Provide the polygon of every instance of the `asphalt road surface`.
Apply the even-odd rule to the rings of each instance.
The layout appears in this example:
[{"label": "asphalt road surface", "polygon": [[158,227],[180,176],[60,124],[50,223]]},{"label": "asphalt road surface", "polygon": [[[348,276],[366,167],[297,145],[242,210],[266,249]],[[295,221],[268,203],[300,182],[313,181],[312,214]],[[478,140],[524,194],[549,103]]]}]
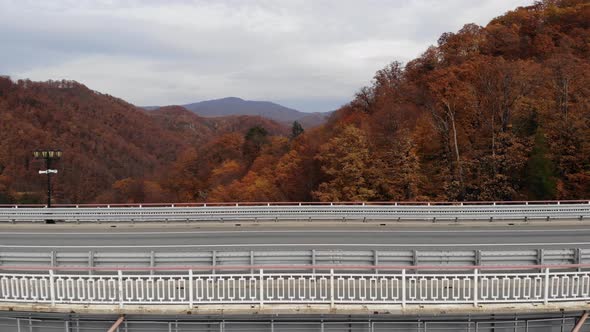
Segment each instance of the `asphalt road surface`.
[{"label": "asphalt road surface", "polygon": [[405,226],[370,224],[343,224],[329,226],[307,225],[291,226],[277,225],[243,226],[239,227],[234,225],[218,226],[173,225],[167,226],[140,225],[126,226],[114,228],[101,225],[87,226],[65,225],[38,225],[34,227],[4,226],[0,228],[0,250],[68,250],[135,251],[158,250],[174,251],[201,250],[233,250],[312,249],[329,249],[334,248],[351,250],[378,249],[445,249],[450,250],[473,249],[496,249],[500,250],[550,248],[590,248],[590,227],[579,224],[543,226],[513,225],[479,227],[456,225]]}]

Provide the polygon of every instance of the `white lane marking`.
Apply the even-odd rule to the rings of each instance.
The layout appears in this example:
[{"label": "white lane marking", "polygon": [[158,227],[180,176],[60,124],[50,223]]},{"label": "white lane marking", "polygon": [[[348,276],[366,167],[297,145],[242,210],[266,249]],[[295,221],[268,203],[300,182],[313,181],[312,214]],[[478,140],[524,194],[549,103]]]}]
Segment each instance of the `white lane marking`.
[{"label": "white lane marking", "polygon": [[299,233],[309,235],[310,232],[317,233],[427,233],[483,233],[487,234],[492,233],[532,233],[549,232],[554,233],[577,232],[590,232],[590,228],[584,229],[521,229],[499,230],[406,230],[314,230],[259,230],[227,231],[163,231],[131,232],[119,232],[115,231],[111,232],[23,232],[0,232],[0,235],[106,235],[110,236],[117,235],[174,235],[197,234],[262,234]]},{"label": "white lane marking", "polygon": [[478,246],[483,247],[500,246],[569,246],[590,245],[590,242],[575,242],[553,243],[544,243],[492,243],[488,244],[476,243],[446,244],[434,244],[430,243],[424,244],[375,244],[377,243],[363,244],[337,243],[333,244],[287,244],[283,243],[273,244],[212,244],[194,245],[190,244],[184,245],[160,245],[156,244],[150,245],[109,245],[105,246],[85,245],[61,246],[63,245],[35,245],[31,246],[25,245],[0,245],[0,248],[98,248],[96,249],[105,248],[206,248],[229,247],[239,247],[243,248],[258,247],[331,247],[335,246],[344,247],[471,247]]}]

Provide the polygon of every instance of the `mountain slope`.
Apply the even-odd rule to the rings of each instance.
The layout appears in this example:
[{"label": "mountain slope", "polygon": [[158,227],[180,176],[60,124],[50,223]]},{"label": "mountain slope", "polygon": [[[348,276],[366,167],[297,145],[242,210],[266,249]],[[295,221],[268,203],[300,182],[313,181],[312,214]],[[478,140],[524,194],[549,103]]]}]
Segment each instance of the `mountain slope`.
[{"label": "mountain slope", "polygon": [[[287,144],[279,141],[269,143],[246,170],[231,162],[219,164],[208,175],[209,180],[185,187],[188,194],[198,188],[204,195],[188,199],[223,201],[293,201],[310,200],[333,201],[485,201],[575,199],[587,200],[590,195],[590,0],[544,0],[527,7],[521,7],[493,20],[485,27],[469,23],[456,33],[443,33],[436,46],[430,47],[419,57],[403,65],[396,61],[375,73],[372,84],[360,89],[355,99],[336,112],[325,125],[305,132]],[[186,167],[179,179],[184,179],[201,167]],[[214,154],[205,150],[194,159],[205,159]]]},{"label": "mountain slope", "polygon": [[268,131],[270,135],[279,135],[286,136],[288,133],[288,127],[266,118],[257,116],[242,115],[238,116],[227,116],[211,118],[202,117],[180,106],[165,106],[157,109],[148,113],[161,127],[174,132],[186,139],[193,146],[211,140],[212,136],[217,136],[226,133],[238,133],[244,136],[249,128],[256,126],[262,126]]},{"label": "mountain slope", "polygon": [[[376,72],[372,84],[361,89],[353,101],[339,110],[324,127],[325,131],[314,137],[329,142],[321,146],[315,158],[322,161],[317,171],[324,178],[315,183],[314,198],[324,200],[487,200],[586,199],[590,194],[590,0],[545,0],[526,7],[520,7],[493,20],[485,27],[467,23],[461,30],[442,34],[436,46],[431,46],[419,57],[403,65],[396,61]],[[355,142],[345,149],[341,149],[341,142]],[[324,158],[327,153],[341,160]]]},{"label": "mountain slope", "polygon": [[[166,174],[168,168],[182,152],[192,147],[204,145],[224,133],[233,132],[242,136],[250,127],[262,126],[271,134],[286,134],[288,128],[267,119],[248,116],[208,119],[202,118],[180,107],[149,112],[114,97],[96,92],[77,82],[65,81],[34,82],[27,80],[11,81],[8,77],[0,77],[0,200],[7,186],[12,193],[20,197],[29,193],[34,196],[30,201],[43,201],[45,180],[36,172],[45,166],[32,158],[32,150],[47,148],[58,148],[63,150],[63,159],[54,165],[59,171],[59,175],[54,177],[55,201],[62,203],[93,202],[102,192],[109,191],[116,182],[127,178],[156,180]],[[127,201],[122,196],[118,201]]]},{"label": "mountain slope", "polygon": [[60,201],[82,202],[92,198],[111,186],[116,180],[128,177],[140,177],[148,175],[164,163],[174,161],[177,151],[187,145],[182,138],[160,127],[147,113],[122,100],[95,92],[76,82],[63,81],[42,83],[27,81],[12,82],[4,77],[0,84],[0,174],[10,179],[12,189],[17,192],[41,192],[44,185],[43,179],[35,172],[44,165],[32,159],[32,151],[41,148],[61,148],[64,152],[63,159],[56,166],[61,172],[55,179],[56,196]]}]

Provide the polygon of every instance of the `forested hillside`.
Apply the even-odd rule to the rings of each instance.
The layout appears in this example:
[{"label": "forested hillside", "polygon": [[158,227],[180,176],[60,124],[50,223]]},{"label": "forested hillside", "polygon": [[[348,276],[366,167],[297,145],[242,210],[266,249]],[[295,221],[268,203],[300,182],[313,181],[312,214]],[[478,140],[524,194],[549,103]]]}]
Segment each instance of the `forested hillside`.
[{"label": "forested hillside", "polygon": [[289,143],[288,151],[279,156],[281,145],[267,144],[244,176],[231,182],[222,183],[213,189],[208,185],[196,185],[209,194],[209,200],[321,200],[326,201],[367,200],[493,200],[548,199],[577,199],[590,197],[590,1],[584,0],[542,1],[530,7],[517,9],[495,19],[485,27],[467,24],[459,32],[442,34],[437,44],[406,65],[394,62],[376,73],[372,84],[359,90],[354,100],[337,112],[323,128],[306,132]]},{"label": "forested hillside", "polygon": [[34,82],[26,80],[12,81],[4,76],[0,81],[0,202],[42,202],[45,198],[45,179],[36,172],[44,166],[42,162],[33,159],[32,150],[47,148],[59,148],[63,150],[63,159],[54,165],[60,172],[54,179],[55,189],[55,200],[62,203],[104,201],[166,201],[174,198],[167,189],[162,187],[158,180],[167,174],[173,162],[186,151],[191,151],[229,132],[245,135],[249,128],[259,126],[267,127],[270,134],[285,134],[289,129],[267,119],[246,116],[211,119],[203,119],[182,108],[167,108],[153,112],[147,112],[119,99],[93,91],[78,82],[66,81]]},{"label": "forested hillside", "polygon": [[118,99],[98,94],[76,83],[63,82],[43,83],[0,81],[0,194],[20,200],[28,192],[41,192],[42,184],[31,160],[31,150],[45,143],[64,149],[63,173],[58,176],[59,200],[63,202],[100,201],[246,201],[457,200],[584,199],[590,198],[590,0],[547,0],[525,8],[519,8],[493,20],[485,28],[469,23],[456,33],[446,33],[418,58],[406,64],[394,62],[376,73],[371,85],[361,88],[354,99],[335,113],[324,126],[305,131],[296,123],[290,131],[271,121],[258,118],[228,118],[219,122],[198,117],[181,108],[165,108],[152,113],[144,112]]},{"label": "forested hillside", "polygon": [[469,23],[456,33],[446,33],[441,36],[436,47],[429,48],[423,55],[404,66],[395,62],[376,73],[372,85],[361,89],[354,100],[340,111],[322,134],[331,139],[319,147],[320,153],[313,159],[320,162],[322,180],[313,194],[315,198],[329,200],[420,200],[424,199],[456,200],[572,199],[590,197],[590,0],[541,1],[533,6],[515,10],[493,20],[484,28]]}]

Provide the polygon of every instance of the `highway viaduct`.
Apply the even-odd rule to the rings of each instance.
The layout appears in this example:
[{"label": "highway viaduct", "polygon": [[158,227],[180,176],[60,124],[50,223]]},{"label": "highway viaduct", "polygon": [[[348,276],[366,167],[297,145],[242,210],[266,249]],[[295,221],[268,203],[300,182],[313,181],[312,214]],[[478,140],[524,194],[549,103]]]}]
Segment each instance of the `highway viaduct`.
[{"label": "highway viaduct", "polygon": [[[163,331],[200,330],[239,330],[239,326],[265,326],[263,330],[296,330],[297,321],[307,321],[309,330],[337,330],[344,325],[351,331],[408,330],[435,331],[445,324],[469,331],[499,331],[501,326],[512,326],[512,331],[572,330],[589,307],[590,265],[590,214],[579,210],[587,207],[576,203],[576,211],[564,219],[552,213],[549,218],[533,213],[528,217],[512,205],[509,211],[517,211],[517,217],[463,217],[456,213],[413,218],[384,217],[372,218],[353,213],[348,217],[323,215],[319,218],[261,218],[260,214],[243,218],[219,218],[200,220],[175,220],[148,222],[110,219],[99,222],[72,220],[50,225],[13,220],[0,226],[1,305],[5,310],[0,322],[7,322],[6,329],[34,330],[34,322],[58,321],[59,329],[86,331],[79,325],[98,326],[114,322],[120,314],[126,314],[128,331],[156,317]],[[125,263],[125,257],[156,252],[183,258],[195,253],[216,253],[221,257],[244,251],[250,252],[251,261],[210,266],[182,260],[160,266]],[[24,253],[42,256],[48,252],[64,256],[89,253],[122,257],[118,263],[98,266],[92,262],[52,265],[41,259],[25,263],[2,259]],[[257,256],[271,252],[294,253],[315,252],[310,262],[265,261]],[[387,259],[408,252],[419,258],[404,264],[393,263]],[[537,251],[537,261],[511,261],[502,257],[530,255]],[[368,251],[383,254],[361,262],[350,258]],[[477,257],[482,254],[497,252],[495,265]],[[328,252],[339,258],[327,262],[314,261]],[[472,262],[461,261],[468,252],[474,252]],[[565,256],[543,258],[543,252]],[[140,292],[154,290],[152,297]],[[426,262],[421,255],[431,257]]]}]

